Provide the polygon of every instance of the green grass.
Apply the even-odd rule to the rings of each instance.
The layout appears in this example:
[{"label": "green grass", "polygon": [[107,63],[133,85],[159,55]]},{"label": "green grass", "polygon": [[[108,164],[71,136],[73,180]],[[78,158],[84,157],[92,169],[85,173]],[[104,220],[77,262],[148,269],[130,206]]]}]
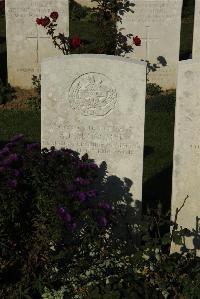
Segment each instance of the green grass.
[{"label": "green grass", "polygon": [[9,110],[0,110],[0,144],[4,144],[10,140],[15,134],[19,133],[23,133],[26,137],[27,141],[32,142],[40,142],[41,131],[40,118],[40,114],[36,112],[31,111]]}]

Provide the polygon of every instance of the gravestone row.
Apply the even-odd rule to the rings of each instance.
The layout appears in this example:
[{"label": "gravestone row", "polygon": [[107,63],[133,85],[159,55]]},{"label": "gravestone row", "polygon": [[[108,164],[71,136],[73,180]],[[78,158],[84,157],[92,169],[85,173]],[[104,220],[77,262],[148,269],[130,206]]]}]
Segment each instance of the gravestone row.
[{"label": "gravestone row", "polygon": [[[59,55],[61,53],[54,46],[50,37],[46,35],[44,28],[37,26],[35,20],[43,16],[48,15],[53,11],[58,11],[59,15],[57,32],[69,34],[69,5],[68,0],[6,0],[7,55],[8,65],[8,80],[11,85],[27,89],[32,88],[32,81],[31,79],[33,74],[37,75],[40,71],[40,64],[43,58]],[[136,36],[140,36],[142,41],[141,46],[137,47],[135,45],[133,54],[126,56],[139,60],[141,59],[149,61],[151,70],[148,76],[149,82],[158,84],[165,89],[175,88],[176,82],[177,64],[179,57],[182,0],[130,0],[135,3],[134,12],[126,13],[122,18],[122,23],[117,24],[118,30],[125,28],[121,32],[124,34],[131,33]],[[133,44],[132,38],[129,42]],[[154,67],[157,63],[157,68]]]},{"label": "gravestone row", "polygon": [[[139,59],[148,60],[152,65],[159,56],[167,63],[150,74],[149,81],[157,83],[165,88],[174,88],[176,84],[177,65],[179,48],[182,0],[173,0],[141,1],[135,0],[133,20],[128,13],[123,19],[123,23],[117,25],[125,28],[125,32],[141,36],[143,41],[141,47],[135,47],[135,52],[130,55],[131,59],[100,55],[76,55],[51,57],[42,62],[42,147],[49,147],[53,145],[57,148],[68,147],[83,154],[86,152],[99,163],[105,160],[108,165],[109,174],[115,175],[121,178],[126,177],[132,181],[131,191],[134,200],[142,201],[142,180],[144,133],[146,75],[146,64]],[[199,226],[200,208],[198,199],[200,174],[199,170],[200,156],[199,124],[200,92],[198,83],[200,76],[200,63],[196,61],[179,62],[178,77],[173,175],[172,210],[173,217],[188,193],[189,197],[179,215],[178,222],[183,226],[194,230],[194,237],[187,240],[187,246],[198,248],[197,242]],[[57,51],[44,33],[44,29],[36,26],[35,19],[55,11],[60,14],[58,32],[69,33],[68,20],[68,1],[64,0],[55,1],[51,0],[6,0],[8,64],[9,82],[14,86],[20,86],[24,88],[31,88],[31,76],[40,72],[40,62],[46,57],[58,55]],[[194,41],[193,46],[194,56],[198,58],[198,30],[194,28]],[[198,6],[200,1],[196,1],[195,26],[198,26]],[[171,251],[179,250],[174,244]]]}]

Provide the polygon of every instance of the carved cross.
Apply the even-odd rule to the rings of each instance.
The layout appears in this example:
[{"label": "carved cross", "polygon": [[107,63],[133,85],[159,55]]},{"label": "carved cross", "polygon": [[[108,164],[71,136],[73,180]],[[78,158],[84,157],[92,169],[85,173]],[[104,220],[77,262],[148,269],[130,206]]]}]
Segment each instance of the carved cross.
[{"label": "carved cross", "polygon": [[142,40],[145,40],[146,46],[146,56],[145,60],[148,60],[149,58],[149,54],[150,44],[149,44],[150,42],[155,40],[159,40],[159,38],[157,37],[150,37],[149,34],[149,30],[150,26],[146,26],[146,35],[145,37],[141,37]]},{"label": "carved cross", "polygon": [[49,38],[47,39],[51,38],[47,36],[39,36],[37,25],[36,27],[37,32],[36,36],[29,36],[25,38],[30,39],[36,39],[36,46],[37,60],[37,65],[39,62],[39,39],[44,39]]}]

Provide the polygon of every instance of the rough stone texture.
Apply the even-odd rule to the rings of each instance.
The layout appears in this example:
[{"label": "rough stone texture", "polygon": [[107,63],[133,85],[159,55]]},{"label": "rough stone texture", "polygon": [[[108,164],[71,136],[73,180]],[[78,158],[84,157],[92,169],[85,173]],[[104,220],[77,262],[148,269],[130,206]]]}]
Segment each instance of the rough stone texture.
[{"label": "rough stone texture", "polygon": [[133,183],[131,190],[134,199],[141,201],[142,189],[143,151],[145,104],[145,94],[146,82],[145,78],[146,66],[145,62],[139,62],[129,59],[103,55],[73,55],[65,57],[57,57],[50,59],[46,59],[42,64],[42,133],[41,137],[42,147],[48,147],[55,146],[56,148],[67,147],[77,151],[83,154],[87,152],[91,158],[95,159],[98,164],[104,161],[108,164],[108,172],[121,178],[125,177],[130,179]]},{"label": "rough stone texture", "polygon": [[[176,110],[174,143],[174,155],[173,178],[172,207],[172,219],[174,219],[176,209],[181,207],[187,195],[190,195],[180,213],[178,217],[178,224],[185,228],[194,229],[200,232],[200,219],[195,218],[200,216],[200,202],[199,198],[200,194],[200,116],[200,62],[191,60],[179,62],[178,71],[177,93]],[[186,239],[186,243],[189,248],[193,248],[193,244],[194,238],[190,239]],[[172,245],[172,251],[178,250],[178,246]]]},{"label": "rough stone texture", "polygon": [[97,6],[97,3],[95,2],[91,2],[91,0],[76,0],[74,1],[83,6],[91,7],[90,8]]},{"label": "rough stone texture", "polygon": [[195,0],[195,9],[194,24],[193,41],[193,47],[192,58],[195,59],[200,58],[200,0]]},{"label": "rough stone texture", "polygon": [[[134,46],[134,52],[127,54],[127,57],[132,57],[132,58],[148,60],[152,66],[153,64],[158,63],[157,57],[160,57],[163,62],[166,60],[167,66],[163,67],[160,63],[159,66],[161,67],[154,72],[150,72],[148,76],[149,82],[158,84],[165,89],[176,88],[176,82],[177,64],[179,60],[180,37],[181,23],[182,0],[132,0],[130,1],[136,5],[133,8],[134,12],[126,13],[123,17],[122,24],[118,22],[118,30],[125,34],[131,33],[134,36],[139,36],[142,41],[141,46]],[[129,44],[133,45],[132,37],[129,42]]]},{"label": "rough stone texture", "polygon": [[50,37],[46,35],[46,30],[41,26],[36,25],[36,18],[40,17],[49,16],[52,11],[56,11],[59,13],[58,26],[58,32],[69,34],[69,15],[68,0],[6,0],[6,25],[7,47],[8,77],[8,81],[12,86],[19,87],[26,89],[32,88],[32,74],[38,75],[40,71],[40,63],[43,58],[62,54],[59,50],[55,48]]}]

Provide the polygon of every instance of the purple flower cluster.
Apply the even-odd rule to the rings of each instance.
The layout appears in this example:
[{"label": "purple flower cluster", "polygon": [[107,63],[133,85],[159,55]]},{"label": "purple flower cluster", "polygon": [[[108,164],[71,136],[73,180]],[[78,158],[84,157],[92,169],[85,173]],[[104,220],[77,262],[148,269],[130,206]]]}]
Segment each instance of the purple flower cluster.
[{"label": "purple flower cluster", "polygon": [[72,197],[76,199],[80,202],[82,203],[83,202],[89,198],[95,198],[97,195],[97,191],[95,190],[90,190],[88,191],[76,191],[72,192]]},{"label": "purple flower cluster", "polygon": [[13,180],[8,180],[7,185],[9,188],[14,189],[16,188],[18,184],[16,179],[11,179]]},{"label": "purple flower cluster", "polygon": [[73,231],[75,230],[77,225],[76,224],[73,220],[71,214],[66,211],[63,207],[59,207],[61,208],[58,208],[58,213],[61,218],[66,224],[69,229],[69,230]]},{"label": "purple flower cluster", "polygon": [[15,153],[14,154],[10,154],[8,158],[9,159],[4,160],[3,164],[4,166],[8,166],[14,162],[15,162],[19,160],[19,156]]},{"label": "purple flower cluster", "polygon": [[82,177],[78,177],[75,179],[75,183],[80,185],[85,186],[89,184],[91,182],[87,179],[83,179]]},{"label": "purple flower cluster", "polygon": [[78,168],[89,169],[98,169],[98,165],[94,163],[86,163],[81,161],[78,166],[80,167]]},{"label": "purple flower cluster", "polygon": [[34,149],[39,149],[40,148],[40,144],[38,143],[31,143],[33,144],[28,144],[27,146],[27,150],[30,151]]},{"label": "purple flower cluster", "polygon": [[99,202],[99,208],[103,209],[104,210],[109,212],[112,211],[112,207],[110,206],[111,205],[105,202],[101,202],[100,204]]},{"label": "purple flower cluster", "polygon": [[99,224],[102,228],[107,226],[108,222],[106,217],[104,216],[99,216],[98,218],[98,222]]},{"label": "purple flower cluster", "polygon": [[24,135],[20,133],[16,134],[11,140],[11,143],[19,141],[23,139],[24,137]]}]

